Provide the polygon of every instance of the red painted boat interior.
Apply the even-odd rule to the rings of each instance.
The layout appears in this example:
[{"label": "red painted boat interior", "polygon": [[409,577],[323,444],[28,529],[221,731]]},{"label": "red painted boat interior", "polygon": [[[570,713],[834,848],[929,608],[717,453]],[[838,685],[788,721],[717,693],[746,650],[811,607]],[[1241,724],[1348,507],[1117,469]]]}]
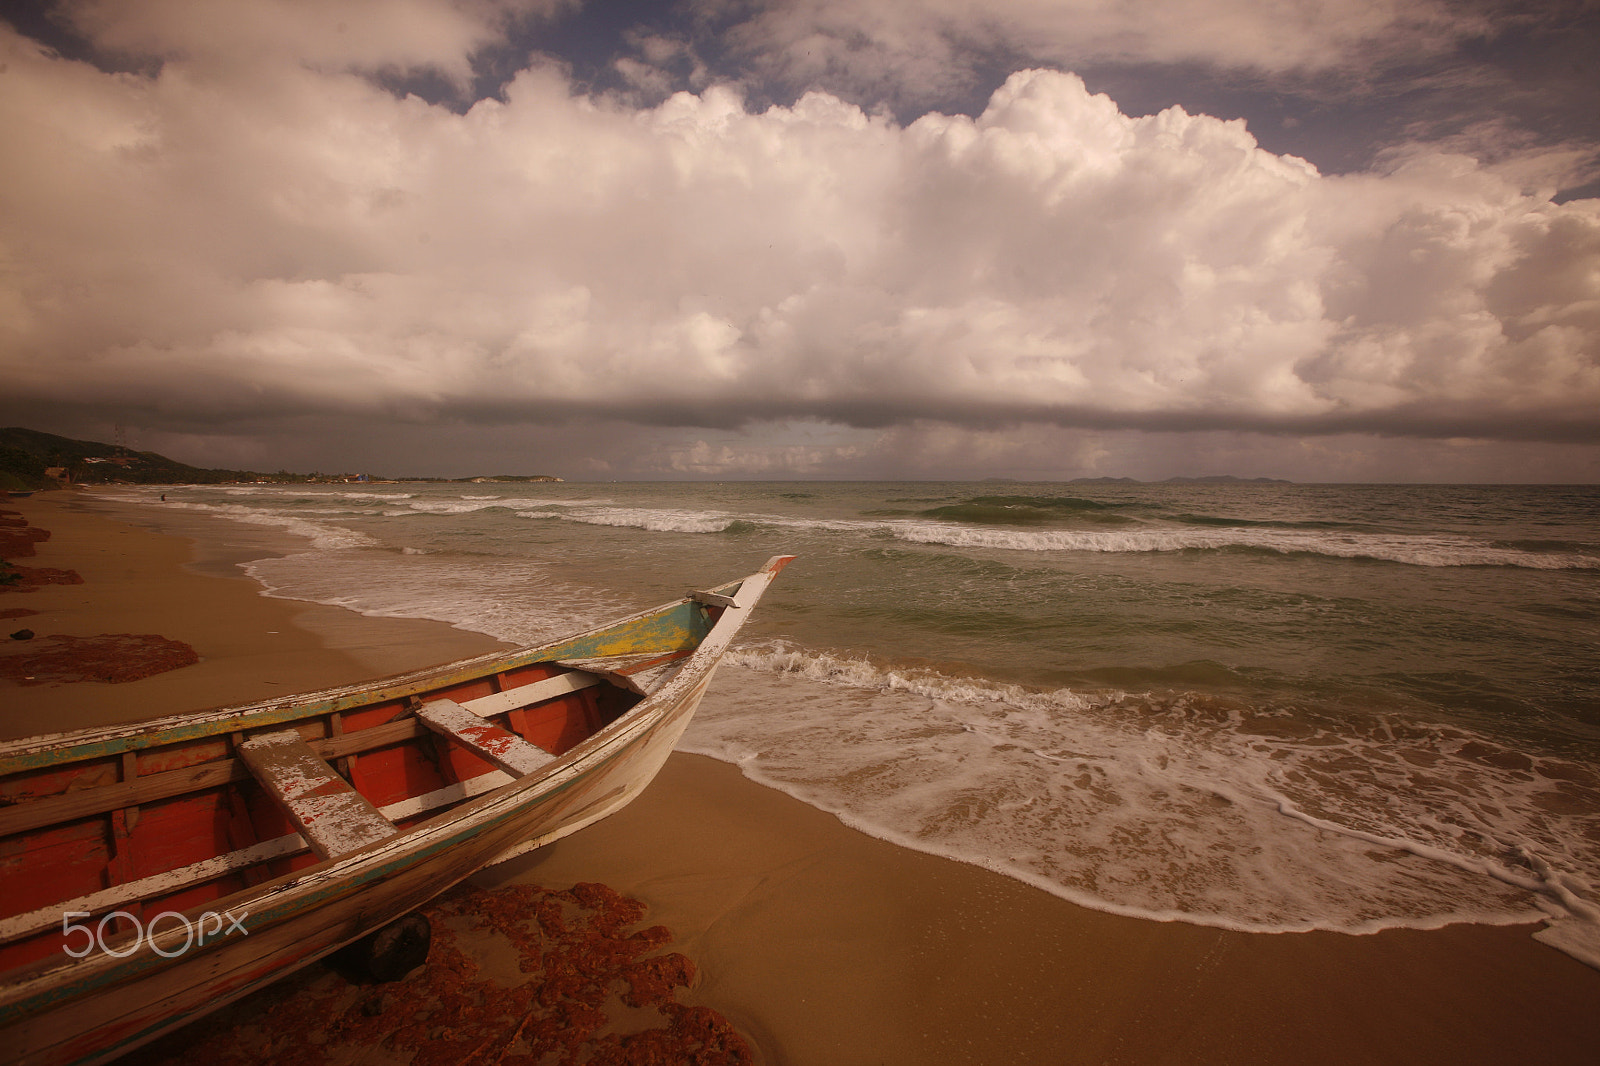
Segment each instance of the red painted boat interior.
[{"label": "red painted boat interior", "polygon": [[[51,907],[52,926],[0,943],[0,973],[60,952],[64,942],[60,913],[68,901],[297,833],[295,826],[234,753],[246,735],[294,728],[359,792],[379,808],[491,773],[496,767],[420,726],[412,713],[420,698],[413,695],[209,737],[86,759],[0,778],[0,921]],[[618,718],[641,697],[614,684],[600,684],[487,718],[558,757]],[[94,928],[106,913],[119,909],[145,921],[163,912],[200,909],[240,890],[321,862],[311,850],[302,851],[220,872],[190,885],[164,887],[159,894],[106,906],[77,922]],[[539,681],[564,671],[553,664],[534,664],[421,692],[420,701],[445,698],[461,703]],[[41,825],[26,825],[44,817],[28,808],[42,798],[64,815]],[[402,830],[447,808],[441,807],[395,821]],[[176,793],[150,798],[149,785]]]}]

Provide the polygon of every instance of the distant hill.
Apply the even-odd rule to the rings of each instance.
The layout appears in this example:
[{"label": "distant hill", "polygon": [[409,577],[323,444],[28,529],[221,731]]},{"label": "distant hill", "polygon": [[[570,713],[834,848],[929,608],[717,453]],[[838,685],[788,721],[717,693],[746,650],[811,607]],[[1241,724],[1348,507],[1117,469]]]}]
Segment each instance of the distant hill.
[{"label": "distant hill", "polygon": [[[104,442],[78,440],[19,427],[0,428],[0,488],[19,491],[53,488],[65,483],[209,484],[239,481],[271,481],[304,480],[305,476],[281,471],[275,474],[235,470],[196,468],[152,452],[140,452]],[[61,477],[47,476],[46,470],[60,470]]]},{"label": "distant hill", "polygon": [[[1282,479],[1260,477],[1254,478],[1241,478],[1231,475],[1209,475],[1198,477],[1173,477],[1165,479],[1157,484],[1293,484],[1294,482]],[[1070,484],[1145,484],[1137,479],[1129,477],[1082,477],[1073,479]]]},{"label": "distant hill", "polygon": [[1253,484],[1294,484],[1289,480],[1262,477],[1250,478],[1241,478],[1231,475],[1209,475],[1200,477],[1174,477],[1166,479],[1163,483],[1216,484],[1234,483]]},{"label": "distant hill", "polygon": [[[54,488],[67,484],[133,483],[138,484],[212,484],[242,482],[392,483],[392,479],[363,474],[305,474],[282,471],[271,473],[244,470],[197,468],[152,452],[140,452],[104,442],[77,440],[26,428],[0,428],[0,490],[24,491]],[[406,478],[410,481],[500,483],[559,482],[564,479],[550,475],[497,475],[471,478]],[[57,471],[60,476],[52,476],[46,471]]]}]

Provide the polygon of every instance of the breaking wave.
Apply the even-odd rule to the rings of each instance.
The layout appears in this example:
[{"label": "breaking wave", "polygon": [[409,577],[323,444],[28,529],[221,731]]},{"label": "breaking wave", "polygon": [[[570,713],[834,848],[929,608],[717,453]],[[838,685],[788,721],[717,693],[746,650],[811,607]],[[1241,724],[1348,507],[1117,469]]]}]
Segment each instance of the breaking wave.
[{"label": "breaking wave", "polygon": [[1534,551],[1512,546],[1498,546],[1466,538],[1397,534],[1338,533],[1265,528],[1157,529],[1102,531],[1041,530],[1034,531],[981,528],[898,521],[885,527],[896,537],[910,542],[1026,551],[1087,552],[1167,552],[1205,550],[1257,550],[1284,555],[1303,554],[1352,559],[1365,559],[1434,567],[1465,566],[1511,566],[1538,569],[1600,569],[1600,556],[1570,551]]},{"label": "breaking wave", "polygon": [[750,777],[834,814],[859,829],[899,844],[987,867],[1096,909],[1139,917],[1256,931],[1434,928],[1455,922],[1552,923],[1540,938],[1600,968],[1600,919],[1591,880],[1600,869],[1600,775],[1576,761],[1532,756],[1468,729],[1381,717],[1355,719],[1296,705],[1270,706],[1188,692],[1038,690],[798,648],[780,641],[733,649],[728,660],[740,676],[712,689],[680,747],[737,764]]}]

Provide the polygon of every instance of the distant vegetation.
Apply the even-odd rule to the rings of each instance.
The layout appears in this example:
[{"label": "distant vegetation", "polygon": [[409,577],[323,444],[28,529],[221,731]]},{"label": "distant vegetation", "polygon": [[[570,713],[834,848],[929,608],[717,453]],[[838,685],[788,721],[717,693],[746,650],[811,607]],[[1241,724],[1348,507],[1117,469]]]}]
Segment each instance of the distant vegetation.
[{"label": "distant vegetation", "polygon": [[44,487],[48,480],[45,472],[49,465],[46,461],[26,451],[14,447],[0,446],[0,490],[26,491]]},{"label": "distant vegetation", "polygon": [[73,483],[201,484],[248,480],[294,480],[296,476],[285,472],[266,474],[248,471],[194,468],[153,452],[141,452],[101,442],[77,440],[32,430],[14,427],[0,429],[0,487],[15,491],[45,489]]},{"label": "distant vegetation", "polygon": [[1199,477],[1172,477],[1164,480],[1167,483],[1220,484],[1238,483],[1257,484],[1293,484],[1288,480],[1264,477],[1240,478],[1230,475],[1210,475]]},{"label": "distant vegetation", "polygon": [[25,428],[0,428],[0,490],[27,491],[54,488],[69,484],[114,484],[330,483],[381,482],[394,480],[477,483],[559,481],[563,479],[548,475],[503,475],[456,479],[428,478],[392,479],[370,474],[293,473],[285,470],[271,472],[193,467],[153,452],[139,452],[117,445],[68,438]]}]

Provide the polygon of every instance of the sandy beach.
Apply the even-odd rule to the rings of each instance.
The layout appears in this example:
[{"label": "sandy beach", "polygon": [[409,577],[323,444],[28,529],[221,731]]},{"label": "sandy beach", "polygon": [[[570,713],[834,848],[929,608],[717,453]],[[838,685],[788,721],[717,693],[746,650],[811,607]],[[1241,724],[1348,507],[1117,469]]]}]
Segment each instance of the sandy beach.
[{"label": "sandy beach", "polygon": [[[141,510],[58,491],[0,503],[51,535],[17,565],[73,569],[84,579],[82,584],[47,585],[26,593],[6,593],[1,608],[32,610],[34,614],[7,620],[6,634],[25,627],[40,635],[157,634],[193,646],[202,660],[193,666],[127,684],[6,686],[0,736],[9,738],[145,718],[317,689],[397,672],[424,663],[449,661],[503,646],[492,638],[435,623],[402,619],[367,619],[338,608],[265,597],[232,566],[234,562],[292,550],[293,541],[213,519],[143,514]],[[6,653],[25,651],[27,646],[8,640]],[[211,543],[198,547],[192,538],[210,533]],[[140,515],[139,525],[118,518],[123,514]]]},{"label": "sandy beach", "polygon": [[[545,850],[475,876],[482,889],[532,883],[555,889],[597,881],[641,902],[695,966],[696,978],[678,1002],[712,1008],[733,1022],[761,1062],[793,1064],[1034,1063],[1475,1063],[1587,1061],[1600,1039],[1600,973],[1530,938],[1535,926],[1465,926],[1353,936],[1324,933],[1261,935],[1121,918],[1086,909],[990,871],[898,848],[847,828],[834,817],[744,779],[733,766],[678,753],[643,797],[615,816]],[[23,565],[74,569],[84,582],[0,594],[0,607],[34,610],[1,626],[49,635],[155,634],[193,646],[200,662],[127,684],[0,682],[0,734],[11,737],[174,713],[344,683],[455,659],[499,646],[494,639],[431,622],[366,618],[341,609],[263,597],[231,564],[292,546],[228,523],[141,512],[64,492],[0,503],[52,534]],[[202,1023],[159,1045],[173,1059],[204,1035]],[[9,656],[30,642],[6,641]],[[730,669],[716,683],[737,684]]]}]

